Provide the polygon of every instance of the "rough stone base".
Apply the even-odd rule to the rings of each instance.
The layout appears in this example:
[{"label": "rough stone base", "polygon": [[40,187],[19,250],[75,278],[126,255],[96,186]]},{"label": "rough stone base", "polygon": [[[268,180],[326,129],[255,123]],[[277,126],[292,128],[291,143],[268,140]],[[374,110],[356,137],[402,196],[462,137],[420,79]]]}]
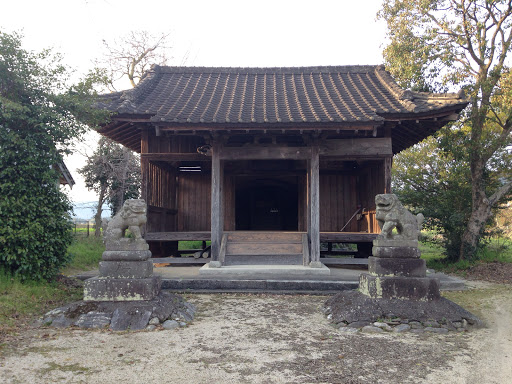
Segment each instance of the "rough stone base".
[{"label": "rough stone base", "polygon": [[373,246],[372,250],[372,254],[374,257],[387,258],[420,258],[421,254],[419,249],[415,247],[381,246]]},{"label": "rough stone base", "polygon": [[100,301],[79,301],[51,311],[38,321],[39,325],[43,325],[61,328],[74,326],[87,329],[109,328],[116,331],[149,329],[148,324],[152,325],[153,329],[163,326],[166,321],[173,321],[179,326],[185,326],[195,318],[196,307],[187,302],[180,296],[163,290],[153,300],[143,301],[110,302]]},{"label": "rough stone base", "polygon": [[467,323],[474,326],[482,326],[483,324],[477,317],[458,305],[444,298],[430,301],[423,301],[388,299],[373,299],[357,291],[343,291],[330,298],[326,301],[324,313],[328,316],[333,323],[343,325],[358,323],[366,325],[384,319],[394,319],[393,324],[412,324],[412,322],[422,322],[429,326],[426,322],[434,320],[443,325],[454,328],[461,328],[460,324]]},{"label": "rough stone base", "polygon": [[102,277],[95,277],[85,281],[84,286],[84,301],[131,301],[152,300],[160,293],[161,282],[160,278],[156,277],[141,279],[118,279]]},{"label": "rough stone base", "polygon": [[386,276],[422,277],[426,277],[426,263],[424,259],[410,258],[396,258],[392,259],[388,258],[368,257],[368,271],[371,275]]},{"label": "rough stone base", "polygon": [[153,265],[152,261],[149,260],[145,261],[101,261],[99,264],[99,277],[109,277],[119,279],[142,279],[151,277],[153,273]]},{"label": "rough stone base", "polygon": [[396,299],[405,300],[428,301],[440,299],[439,280],[434,278],[420,277],[406,277],[396,276],[386,277],[376,276],[365,273],[360,275],[359,285],[359,289],[362,294],[374,299]]}]

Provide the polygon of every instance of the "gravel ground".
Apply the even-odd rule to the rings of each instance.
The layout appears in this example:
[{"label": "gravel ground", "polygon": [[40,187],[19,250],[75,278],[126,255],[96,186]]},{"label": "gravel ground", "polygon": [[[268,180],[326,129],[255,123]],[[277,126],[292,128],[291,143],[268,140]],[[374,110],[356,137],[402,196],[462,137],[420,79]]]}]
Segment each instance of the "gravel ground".
[{"label": "gravel ground", "polygon": [[194,323],[185,328],[170,331],[138,332],[123,332],[40,329],[23,330],[0,354],[0,383],[77,383],[122,381],[132,383],[314,383],[499,383],[512,382],[512,326],[510,321],[512,313],[512,293],[502,285],[492,289],[482,284],[475,290],[459,294],[462,299],[477,303],[471,310],[478,309],[490,327],[464,334],[432,335],[394,334],[364,334],[348,335],[339,333],[323,315],[321,309],[327,297],[323,296],[247,295],[236,294],[189,295],[185,298],[199,309]]}]

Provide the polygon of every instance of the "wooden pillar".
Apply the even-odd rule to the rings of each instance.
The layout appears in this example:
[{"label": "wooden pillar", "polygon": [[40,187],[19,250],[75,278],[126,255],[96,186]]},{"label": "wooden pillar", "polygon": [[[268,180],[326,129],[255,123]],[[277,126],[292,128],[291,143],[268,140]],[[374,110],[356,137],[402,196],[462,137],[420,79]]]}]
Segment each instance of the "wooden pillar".
[{"label": "wooden pillar", "polygon": [[[148,206],[150,204],[149,199],[148,187],[149,177],[149,160],[145,159],[141,157],[141,199],[143,199]],[[149,149],[149,133],[147,129],[143,129],[141,132],[141,153],[148,153]],[[143,234],[147,233],[147,224],[144,224],[142,230]]]},{"label": "wooden pillar", "polygon": [[212,142],[211,191],[211,261],[219,263],[219,257],[223,233],[224,222],[223,197],[223,163],[220,158],[220,154],[221,144],[217,141]]},{"label": "wooden pillar", "polygon": [[392,193],[391,184],[392,157],[386,157],[384,160],[384,193],[388,194]]},{"label": "wooden pillar", "polygon": [[311,266],[320,267],[320,224],[319,209],[320,205],[319,176],[319,148],[318,144],[313,144],[312,149],[312,154],[311,159],[308,163],[308,233],[310,245],[310,254]]}]

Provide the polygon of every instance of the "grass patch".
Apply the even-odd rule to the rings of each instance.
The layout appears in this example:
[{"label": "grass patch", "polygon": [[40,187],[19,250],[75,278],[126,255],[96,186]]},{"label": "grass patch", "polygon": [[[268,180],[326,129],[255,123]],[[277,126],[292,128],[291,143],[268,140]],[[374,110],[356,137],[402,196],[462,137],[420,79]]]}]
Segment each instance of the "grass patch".
[{"label": "grass patch", "polygon": [[477,316],[481,319],[485,319],[489,312],[493,310],[493,298],[509,294],[509,288],[502,285],[492,285],[486,288],[472,289],[461,291],[443,291],[442,296],[456,303]]},{"label": "grass patch", "polygon": [[62,270],[63,275],[71,275],[80,272],[98,268],[98,264],[101,259],[102,254],[105,249],[102,238],[96,238],[93,236],[84,238],[80,237],[75,237],[75,239],[68,249],[69,253],[72,257],[71,263]]},{"label": "grass patch", "polygon": [[82,297],[83,291],[81,288],[71,287],[59,282],[33,281],[26,281],[22,283],[20,279],[7,275],[4,270],[0,270],[0,333],[7,332],[14,326],[27,324],[37,316],[66,302],[78,300]]},{"label": "grass patch", "polygon": [[512,263],[512,241],[507,238],[492,238],[486,240],[485,244],[477,253],[475,259],[470,261],[466,260],[462,260],[454,263],[447,264],[445,261],[444,248],[430,241],[421,241],[419,247],[423,258],[427,263],[427,267],[436,270],[450,273],[463,271],[468,269],[479,263],[489,263],[493,262]]},{"label": "grass patch", "polygon": [[[58,280],[53,282],[41,281],[26,281],[22,283],[20,279],[9,275],[4,271],[0,269],[0,334],[12,331],[18,326],[22,326],[29,323],[44,313],[68,302],[79,300],[83,297],[83,288],[70,285]],[[101,239],[91,237],[87,238],[77,237],[67,250],[72,257],[71,263],[61,271],[64,275],[68,275],[97,268],[103,252],[105,248]]]}]

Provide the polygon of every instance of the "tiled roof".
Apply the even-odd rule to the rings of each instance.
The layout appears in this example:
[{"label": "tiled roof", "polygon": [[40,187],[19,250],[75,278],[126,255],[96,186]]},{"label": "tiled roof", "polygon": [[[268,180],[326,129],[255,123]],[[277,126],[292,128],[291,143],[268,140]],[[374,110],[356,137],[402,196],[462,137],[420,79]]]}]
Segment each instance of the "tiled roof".
[{"label": "tiled roof", "polygon": [[290,123],[295,125],[317,123],[338,123],[365,124],[384,121],[389,117],[422,115],[445,110],[461,109],[468,103],[462,94],[433,94],[413,92],[401,89],[382,66],[343,66],[276,68],[232,68],[170,67],[154,66],[146,75],[142,82],[134,89],[103,96],[100,106],[123,115],[137,115],[147,116],[149,121],[158,124],[237,124],[252,125]]}]

